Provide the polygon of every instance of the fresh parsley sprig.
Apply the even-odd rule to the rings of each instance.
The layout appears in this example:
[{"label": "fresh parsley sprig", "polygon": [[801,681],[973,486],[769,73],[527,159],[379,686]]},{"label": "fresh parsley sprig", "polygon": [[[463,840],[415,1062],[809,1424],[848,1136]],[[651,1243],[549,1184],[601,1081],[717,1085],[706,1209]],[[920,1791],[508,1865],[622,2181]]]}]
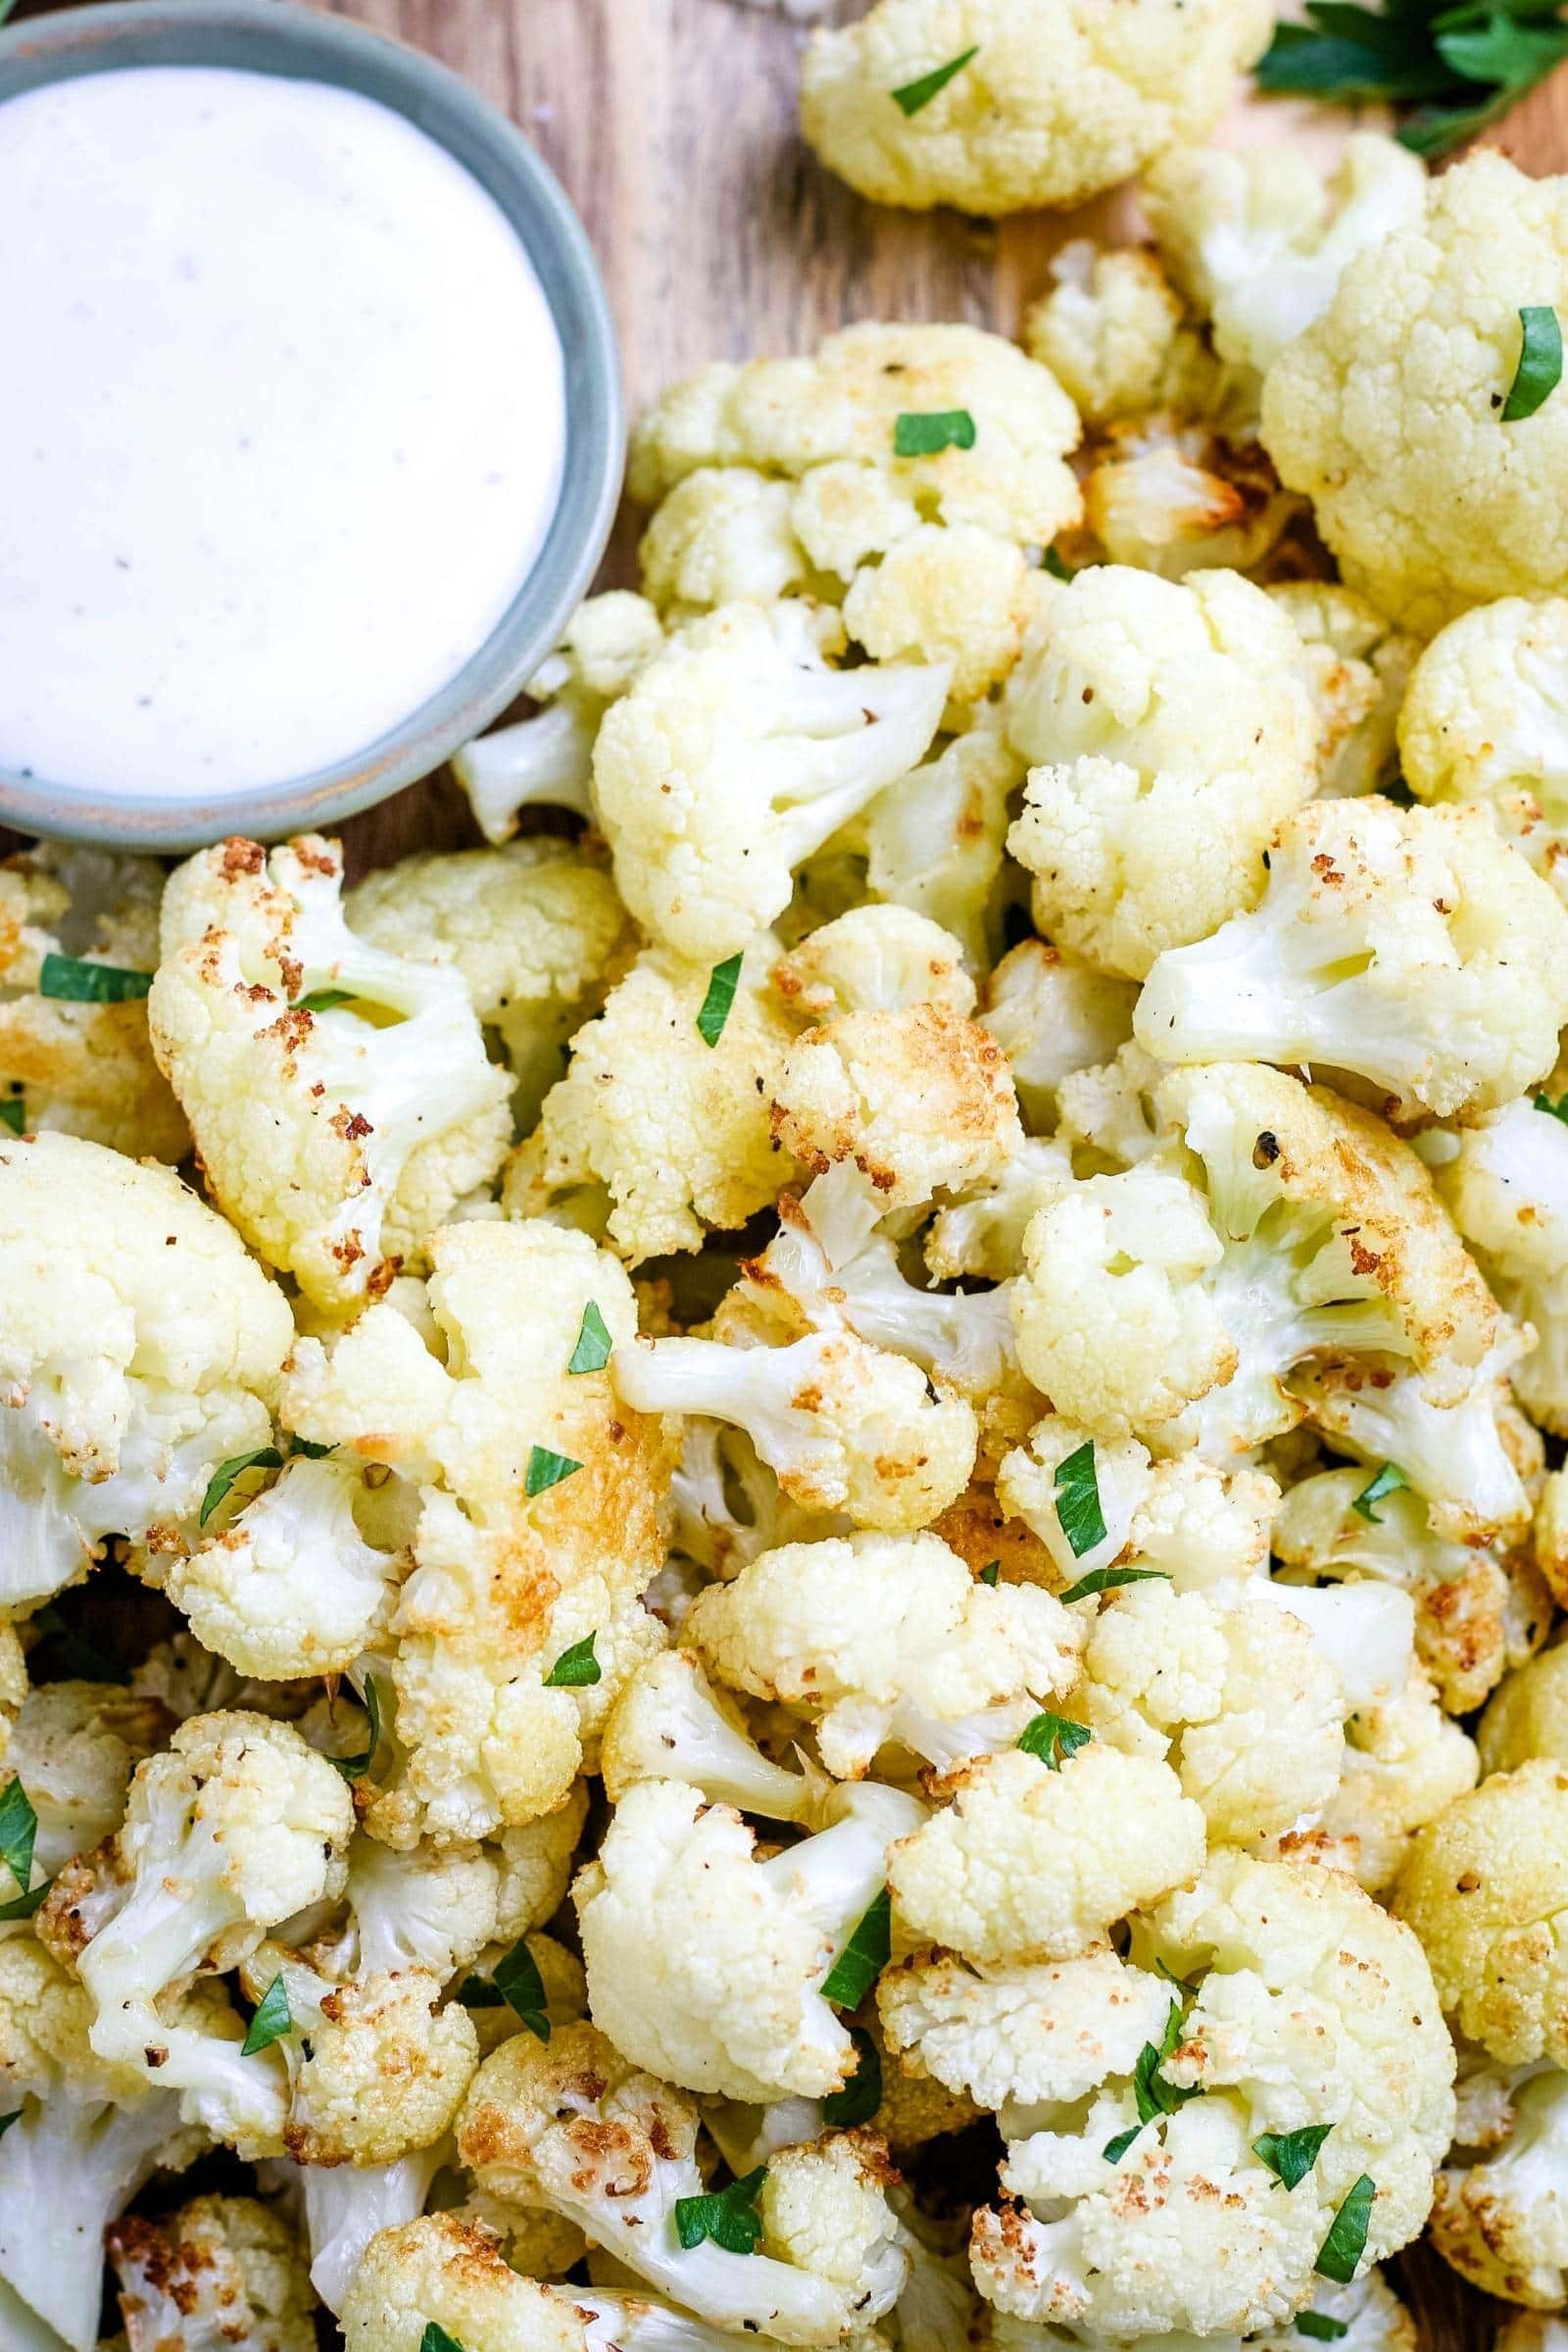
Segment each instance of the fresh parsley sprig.
[{"label": "fresh parsley sprig", "polygon": [[1260,88],[1271,94],[1296,94],[1349,107],[1376,100],[1406,111],[1397,133],[1402,144],[1430,160],[1451,152],[1530,91],[1568,55],[1568,26],[1557,20],[1557,0],[1392,0],[1377,9],[1352,0],[1306,0],[1304,24],[1280,24],[1255,75]]}]

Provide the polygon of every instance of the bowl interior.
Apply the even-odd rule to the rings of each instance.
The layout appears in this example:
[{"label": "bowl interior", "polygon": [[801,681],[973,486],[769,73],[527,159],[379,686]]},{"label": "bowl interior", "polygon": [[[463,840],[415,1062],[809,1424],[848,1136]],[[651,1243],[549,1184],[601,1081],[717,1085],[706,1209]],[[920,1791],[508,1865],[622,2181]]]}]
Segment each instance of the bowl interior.
[{"label": "bowl interior", "polygon": [[48,81],[137,66],[212,66],[337,84],[391,108],[447,150],[492,197],[529,254],[562,343],[565,381],[566,438],[559,502],[534,564],[490,636],[446,685],[403,721],[350,760],[248,793],[177,801],[53,782],[0,767],[0,820],[24,831],[149,849],[184,849],[237,830],[270,838],[342,818],[430,771],[513,700],[550,648],[592,578],[613,518],[623,464],[623,424],[614,336],[596,264],[581,224],[555,178],[514,126],[457,74],[389,37],[286,0],[110,0],[110,5],[32,20],[0,34],[0,103]]}]

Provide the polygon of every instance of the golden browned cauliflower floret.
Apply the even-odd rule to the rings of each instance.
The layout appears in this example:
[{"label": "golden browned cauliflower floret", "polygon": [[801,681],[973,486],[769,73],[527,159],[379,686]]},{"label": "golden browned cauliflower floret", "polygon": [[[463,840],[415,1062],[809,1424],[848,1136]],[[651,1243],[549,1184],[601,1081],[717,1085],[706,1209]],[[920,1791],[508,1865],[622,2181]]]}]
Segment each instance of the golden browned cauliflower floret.
[{"label": "golden browned cauliflower floret", "polygon": [[1024,346],[1057,376],[1089,424],[1101,425],[1168,409],[1200,415],[1209,413],[1221,375],[1156,256],[1146,248],[1102,248],[1079,237],[1052,257],[1050,289],[1031,306],[1024,319]]},{"label": "golden browned cauliflower floret", "polygon": [[300,2249],[279,2215],[249,2196],[199,2196],[159,2222],[129,2215],[111,2228],[106,2242],[128,2352],[183,2352],[204,2343],[244,2352],[316,2352],[315,2297]]},{"label": "golden browned cauliflower floret", "polygon": [[1544,1759],[1568,1770],[1568,1645],[1559,1642],[1517,1668],[1494,1692],[1483,1715],[1477,1735],[1482,1764],[1488,1774],[1507,1773],[1534,1758]]},{"label": "golden browned cauliflower floret", "polygon": [[1252,64],[1267,39],[1267,16],[1250,0],[1142,0],[1113,12],[1080,2],[1045,9],[1036,0],[881,0],[846,29],[814,34],[803,63],[802,122],[807,137],[830,167],[872,201],[924,209],[948,203],[968,214],[997,216],[1043,206],[1072,207],[1138,171],[1176,140],[1202,137],[1223,111],[1237,71]]}]

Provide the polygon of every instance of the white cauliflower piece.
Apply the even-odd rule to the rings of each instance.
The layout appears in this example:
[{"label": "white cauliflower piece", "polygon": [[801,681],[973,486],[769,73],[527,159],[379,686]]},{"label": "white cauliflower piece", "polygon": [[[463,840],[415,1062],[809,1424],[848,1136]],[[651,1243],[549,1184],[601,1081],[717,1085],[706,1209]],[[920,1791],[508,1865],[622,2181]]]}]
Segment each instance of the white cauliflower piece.
[{"label": "white cauliflower piece", "polygon": [[700,1790],[710,1801],[774,1820],[816,1823],[831,1793],[816,1772],[791,1770],[763,1756],[733,1701],[713,1689],[698,1662],[684,1650],[669,1650],[651,1660],[624,1689],[611,1714],[603,1740],[602,1765],[606,1793],[617,1805],[629,1788],[644,1781],[673,1780]]},{"label": "white cauliflower piece", "polygon": [[1510,2093],[1508,2130],[1502,2146],[1468,2164],[1463,2159],[1439,2173],[1430,2226],[1433,2243],[1454,2269],[1482,2290],[1542,2311],[1568,2309],[1568,2073],[1548,2068],[1524,2081]]},{"label": "white cauliflower piece", "polygon": [[1302,642],[1301,669],[1319,723],[1319,798],[1363,797],[1388,783],[1397,762],[1396,728],[1421,649],[1417,640],[1391,625],[1366,599],[1336,583],[1300,580],[1271,587],[1268,593],[1289,617]]},{"label": "white cauliflower piece", "polygon": [[667,618],[677,621],[739,600],[766,605],[815,584],[812,564],[796,533],[792,517],[794,494],[791,484],[743,466],[701,467],[678,481],[661,502],[640,541],[638,556],[644,593]]},{"label": "white cauliflower piece", "polygon": [[[1223,112],[1237,71],[1253,64],[1266,41],[1267,25],[1256,7],[1219,1],[1179,11],[1148,0],[1108,23],[1078,5],[1045,19],[1028,0],[879,0],[864,18],[840,30],[815,32],[806,51],[802,86],[802,129],[827,165],[872,201],[920,209],[949,204],[971,215],[998,216],[1044,206],[1072,208],[1130,175],[1177,140],[1201,137]],[[954,63],[933,96],[909,106],[906,93]]]},{"label": "white cauliflower piece", "polygon": [[815,929],[778,960],[771,973],[774,987],[791,1009],[818,1023],[853,1014],[906,1012],[923,1004],[963,1017],[974,1013],[978,991],[964,966],[962,943],[928,916],[899,904],[858,906]]},{"label": "white cauliflower piece", "polygon": [[551,1813],[502,1831],[494,1850],[499,1866],[495,1935],[509,1943],[545,1924],[564,1902],[588,1811],[588,1791],[580,1780],[561,1806]]},{"label": "white cauliflower piece", "polygon": [[369,2240],[343,2299],[340,2316],[346,2352],[417,2352],[442,2337],[484,2352],[588,2352],[584,2322],[569,2296],[511,2270],[493,2230],[451,2212],[414,2218],[380,2230]]},{"label": "white cauliflower piece", "polygon": [[269,1446],[279,1372],[293,1339],[286,1299],[247,1255],[236,1234],[172,1174],[62,1133],[27,1141],[0,1136],[0,1594],[10,1610],[37,1601],[80,1576],[111,1533],[138,1539],[195,1518],[211,1479],[224,1461]]},{"label": "white cauliflower piece", "polygon": [[1036,1211],[1073,1184],[1073,1167],[1066,1146],[1056,1139],[1026,1137],[995,1180],[966,1190],[939,1208],[924,1235],[923,1250],[928,1271],[939,1282],[972,1274],[1003,1286],[1020,1269],[1024,1236]]},{"label": "white cauliflower piece", "polygon": [[7,1769],[22,1785],[35,1815],[34,1865],[50,1879],[73,1857],[95,1847],[121,1824],[131,1775],[137,1764],[167,1742],[175,1721],[161,1701],[118,1685],[71,1680],[37,1686],[23,1698],[5,1758]]},{"label": "white cauliflower piece", "polygon": [[876,1990],[877,2013],[889,2046],[906,2067],[973,2098],[984,2108],[1067,2106],[1097,2088],[1107,2076],[1131,2076],[1144,2043],[1159,2043],[1170,2006],[1171,1988],[1161,1978],[1126,1964],[1109,1946],[1054,1963],[983,1965],[939,1952],[918,1953],[884,1971]]},{"label": "white cauliflower piece", "polygon": [[1300,645],[1287,619],[1259,590],[1230,572],[1208,572],[1182,586],[1117,564],[1083,571],[1048,607],[1037,642],[1008,685],[1008,731],[1016,750],[1035,762],[1007,847],[1032,874],[1035,919],[1040,930],[1108,973],[1141,980],[1163,950],[1203,937],[1257,897],[1263,878],[1259,858],[1274,827],[1314,790],[1316,725],[1298,671]]},{"label": "white cauliflower piece", "polygon": [[1360,1885],[1382,1896],[1399,1875],[1416,1834],[1475,1786],[1479,1763],[1474,1741],[1442,1712],[1429,1680],[1417,1669],[1394,1698],[1357,1709],[1346,1725],[1346,1750],[1338,1788],[1323,1810],[1319,1828],[1342,1844]]},{"label": "white cauliflower piece", "polygon": [[843,603],[843,616],[848,635],[875,662],[918,661],[951,668],[950,694],[960,717],[1004,683],[1019,657],[1031,612],[1030,572],[1022,552],[1008,540],[977,526],[922,524],[899,539],[876,564],[858,570]]},{"label": "white cauliflower piece", "polygon": [[507,1076],[486,1060],[481,1031],[459,973],[393,955],[355,938],[342,917],[340,850],[309,835],[269,855],[257,844],[233,840],[194,857],[172,876],[164,899],[162,957],[148,1005],[154,1050],[186,1111],[213,1197],[246,1240],[322,1306],[347,1305],[377,1294],[458,1201],[496,1174],[510,1139]]},{"label": "white cauliflower piece", "polygon": [[1005,1054],[1025,1119],[1036,1133],[1052,1125],[1062,1082],[1074,1073],[1109,1063],[1130,1037],[1137,985],[1102,972],[1081,956],[1034,938],[1021,942],[998,962],[985,983],[979,1017]]},{"label": "white cauliflower piece", "polygon": [[1537,1334],[1536,1343],[1511,1370],[1512,1386],[1523,1406],[1543,1428],[1568,1436],[1568,1125],[1549,1112],[1549,1097],[1538,1094],[1487,1113],[1457,1135],[1455,1154],[1436,1172],[1438,1186],[1504,1309]]},{"label": "white cauliflower piece", "polygon": [[[1002,1507],[1024,1522],[1042,1543],[1064,1583],[1122,1562],[1136,1562],[1170,1576],[1179,1592],[1255,1575],[1266,1563],[1281,1493],[1274,1479],[1262,1470],[1222,1470],[1192,1453],[1156,1462],[1136,1439],[1101,1443],[1080,1426],[1050,1414],[1032,1428],[1025,1446],[1006,1453],[998,1469],[996,1492]],[[1094,1445],[1095,1479],[1106,1535],[1075,1551],[1062,1523],[1057,1471],[1088,1443]]]},{"label": "white cauliflower piece", "polygon": [[1031,355],[1053,370],[1089,423],[1098,425],[1192,403],[1204,413],[1212,404],[1198,392],[1203,376],[1217,374],[1212,359],[1205,362],[1200,340],[1156,255],[1144,247],[1099,247],[1089,238],[1074,238],[1050,259],[1051,287],[1024,314],[1023,340]]},{"label": "white cauliflower piece", "polygon": [[1084,482],[1085,539],[1069,543],[1080,564],[1099,559],[1120,565],[1132,565],[1176,581],[1215,567],[1254,575],[1266,565],[1305,503],[1283,489],[1250,420],[1222,432],[1211,420],[1165,412],[1120,419],[1104,428],[1094,446]]},{"label": "white cauliflower piece", "polygon": [[297,2245],[281,2218],[251,2197],[208,2195],[195,2198],[160,2223],[132,2215],[114,2225],[107,2234],[107,2249],[129,2352],[195,2352],[206,2343],[239,2352],[316,2352],[315,2295]]},{"label": "white cauliflower piece", "polygon": [[1000,904],[1010,797],[1024,773],[1024,764],[1008,743],[997,711],[983,712],[964,732],[949,739],[916,768],[876,797],[858,822],[865,846],[865,885],[879,900],[907,907],[932,919],[961,941],[966,964],[973,973],[985,970],[993,960],[1001,919]]},{"label": "white cauliflower piece", "polygon": [[1559,1642],[1510,1674],[1494,1692],[1483,1715],[1477,1734],[1482,1768],[1489,1774],[1508,1771],[1533,1758],[1544,1758],[1568,1767],[1568,1646]]}]

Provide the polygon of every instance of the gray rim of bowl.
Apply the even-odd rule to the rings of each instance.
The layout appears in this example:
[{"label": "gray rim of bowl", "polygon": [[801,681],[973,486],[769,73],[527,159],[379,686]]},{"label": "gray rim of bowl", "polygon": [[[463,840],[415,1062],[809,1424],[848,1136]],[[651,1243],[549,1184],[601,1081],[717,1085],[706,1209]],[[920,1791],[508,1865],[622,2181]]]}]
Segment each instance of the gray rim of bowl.
[{"label": "gray rim of bowl", "polygon": [[534,565],[489,638],[443,689],[359,756],[261,791],[196,801],[55,784],[0,767],[0,820],[24,831],[144,849],[184,849],[239,829],[272,837],[344,818],[430,772],[514,700],[560,635],[592,579],[612,524],[623,467],[624,427],[616,342],[596,262],[582,224],[552,172],[514,125],[454,72],[386,34],[281,0],[108,0],[110,4],[33,19],[0,32],[0,103],[43,84],[98,71],[148,65],[208,65],[336,83],[389,106],[445,147],[495,199],[529,254],[561,336],[565,363],[566,445],[558,508]]}]

